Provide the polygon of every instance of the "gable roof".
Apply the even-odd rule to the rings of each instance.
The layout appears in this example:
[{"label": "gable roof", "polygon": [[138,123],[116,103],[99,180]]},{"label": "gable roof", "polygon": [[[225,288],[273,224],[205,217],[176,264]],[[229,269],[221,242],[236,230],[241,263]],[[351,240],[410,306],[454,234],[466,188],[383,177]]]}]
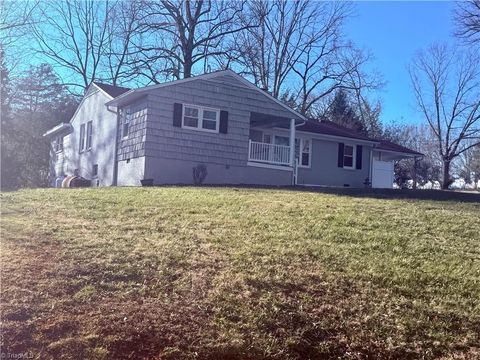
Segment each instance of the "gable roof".
[{"label": "gable roof", "polygon": [[152,85],[141,88],[130,90],[124,93],[110,101],[106,105],[116,106],[127,99],[134,99],[143,95],[147,92],[160,88],[198,80],[205,80],[226,75],[230,75],[247,87],[260,93],[288,111],[297,119],[306,120],[305,116],[294,110],[265,91],[259,88],[230,69],[226,69],[200,75],[184,79],[176,80],[159,84]]},{"label": "gable roof", "polygon": [[130,90],[129,88],[121,87],[103,83],[97,82],[93,82],[93,84],[109,95],[112,99],[113,98],[117,97],[129,91]]}]

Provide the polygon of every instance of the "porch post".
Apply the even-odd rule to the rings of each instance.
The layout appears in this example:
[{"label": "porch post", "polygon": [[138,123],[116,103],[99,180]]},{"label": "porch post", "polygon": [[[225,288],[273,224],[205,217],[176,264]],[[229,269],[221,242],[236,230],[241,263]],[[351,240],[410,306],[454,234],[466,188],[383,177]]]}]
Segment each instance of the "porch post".
[{"label": "porch post", "polygon": [[295,157],[295,119],[290,119],[290,135],[289,140],[290,154],[290,165],[293,169],[294,165]]}]

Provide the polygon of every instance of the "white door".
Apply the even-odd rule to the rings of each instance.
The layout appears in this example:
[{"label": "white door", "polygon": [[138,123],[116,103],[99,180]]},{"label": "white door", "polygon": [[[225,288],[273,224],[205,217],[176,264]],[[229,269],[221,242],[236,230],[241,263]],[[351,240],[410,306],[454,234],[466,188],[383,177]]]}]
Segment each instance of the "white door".
[{"label": "white door", "polygon": [[373,160],[372,179],[372,188],[392,188],[394,180],[394,165],[393,161],[387,161]]}]

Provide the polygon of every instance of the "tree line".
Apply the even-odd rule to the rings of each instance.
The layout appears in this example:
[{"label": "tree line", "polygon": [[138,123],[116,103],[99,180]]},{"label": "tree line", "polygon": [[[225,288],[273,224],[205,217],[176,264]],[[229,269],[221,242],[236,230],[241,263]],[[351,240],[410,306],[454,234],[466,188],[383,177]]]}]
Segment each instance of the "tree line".
[{"label": "tree line", "polygon": [[[201,73],[230,68],[244,76],[258,86],[302,113],[313,118],[327,117],[344,125],[353,127],[371,137],[387,137],[406,145],[412,139],[404,138],[417,131],[401,131],[394,126],[381,124],[381,103],[375,97],[384,84],[380,73],[368,69],[373,55],[351,42],[345,32],[345,24],[355,11],[354,5],[346,2],[291,1],[275,0],[266,2],[254,0],[232,1],[146,0],[116,1],[74,0],[47,2],[3,2],[0,9],[2,64],[2,82],[9,82],[2,94],[2,157],[12,157],[2,162],[2,188],[4,188],[7,164],[21,168],[34,160],[12,154],[14,134],[22,133],[26,122],[31,122],[30,130],[36,131],[34,141],[43,157],[37,164],[48,162],[47,147],[37,132],[54,122],[68,121],[75,103],[92,81],[97,81],[133,87],[190,77]],[[421,145],[420,152],[432,151],[439,156],[425,156],[433,162],[423,166],[428,169],[438,168],[438,162],[442,163],[440,171],[431,176],[447,187],[451,181],[450,167],[459,163],[458,159],[478,148],[479,129],[478,56],[478,20],[480,16],[479,0],[470,0],[459,5],[456,13],[457,35],[466,45],[453,50],[442,44],[435,45],[417,54],[410,67],[413,91],[433,146]],[[42,85],[56,90],[38,96],[46,100],[40,106],[32,108],[27,104]],[[37,80],[45,84],[25,84],[34,73]],[[39,186],[45,182],[30,183],[23,181],[16,186]],[[21,149],[23,140],[17,140],[17,147]]]}]

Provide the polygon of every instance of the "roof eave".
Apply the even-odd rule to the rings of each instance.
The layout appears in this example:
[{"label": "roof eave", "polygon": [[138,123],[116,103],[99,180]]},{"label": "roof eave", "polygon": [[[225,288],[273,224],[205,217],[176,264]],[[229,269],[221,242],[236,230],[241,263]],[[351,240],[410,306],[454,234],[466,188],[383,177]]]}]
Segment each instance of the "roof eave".
[{"label": "roof eave", "polygon": [[389,150],[376,147],[375,150],[384,152],[389,153],[401,155],[407,157],[424,157],[425,155],[421,153],[412,153],[399,151]]},{"label": "roof eave", "polygon": [[143,93],[152,90],[169,86],[172,86],[183,83],[196,80],[204,80],[227,74],[231,75],[244,84],[254,90],[260,92],[268,98],[290,112],[296,119],[307,120],[306,117],[288,106],[248,81],[238,74],[228,68],[227,70],[220,71],[201,75],[185,79],[182,79],[165,83],[153,85],[137,89],[133,89],[117,97],[106,103],[107,106],[118,106],[127,102],[126,97],[131,101],[137,99],[137,97],[131,97],[135,94],[141,97]]},{"label": "roof eave", "polygon": [[68,132],[72,130],[72,125],[69,123],[62,123],[46,131],[42,136],[45,137],[49,137],[65,131],[65,132],[69,131]]}]

